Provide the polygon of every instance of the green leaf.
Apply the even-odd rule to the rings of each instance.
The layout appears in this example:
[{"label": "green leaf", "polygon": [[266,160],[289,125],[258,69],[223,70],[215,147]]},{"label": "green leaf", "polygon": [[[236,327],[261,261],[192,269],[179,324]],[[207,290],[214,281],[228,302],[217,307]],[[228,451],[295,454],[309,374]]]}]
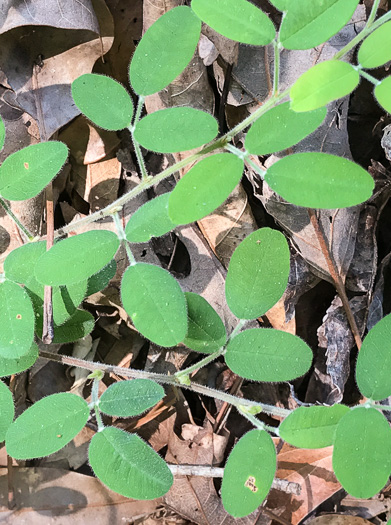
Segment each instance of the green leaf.
[{"label": "green leaf", "polygon": [[376,68],[381,66],[391,60],[391,21],[382,25],[366,38],[359,49],[358,56],[358,61],[363,68]]},{"label": "green leaf", "polygon": [[135,139],[146,149],[162,153],[170,153],[186,151],[203,145],[211,141],[217,136],[218,130],[218,125],[216,120],[209,114],[203,111],[190,107],[174,107],[157,111],[146,116],[137,123],[134,135]]},{"label": "green leaf", "polygon": [[341,420],[336,430],[333,455],[333,467],[336,477],[346,491],[354,497],[365,499],[372,497],[380,491],[388,481],[388,477],[391,473],[391,430],[388,422],[380,412],[374,408],[358,407],[348,412]]},{"label": "green leaf", "polygon": [[334,60],[328,60],[320,63],[314,66],[307,71],[295,82],[290,91],[291,105],[292,110],[299,112],[304,112],[314,110],[327,104],[332,101],[343,97],[349,94],[357,87],[360,77],[356,69],[350,64],[345,62]]},{"label": "green leaf", "polygon": [[342,417],[350,410],[347,406],[338,404],[331,406],[321,406],[299,407],[290,414],[280,425],[279,430],[279,434],[282,439],[293,446],[301,448],[314,449],[321,448],[333,445],[334,435],[338,424]]},{"label": "green leaf", "polygon": [[128,433],[115,427],[108,427],[94,435],[91,441],[89,449],[89,458],[90,464],[96,476],[110,489],[126,497],[141,500],[155,499],[167,493],[173,483],[173,477],[167,465],[159,455],[137,435]]},{"label": "green leaf", "polygon": [[85,425],[89,416],[89,410],[87,402],[79,396],[69,393],[58,393],[41,399],[26,410],[15,420],[9,428],[6,437],[6,443],[7,453],[15,459],[31,459],[49,455],[61,449],[74,438]]},{"label": "green leaf", "polygon": [[362,203],[371,197],[374,186],[374,181],[367,171],[360,166],[345,158],[324,153],[312,152],[305,152],[286,156],[271,166],[266,173],[265,180],[272,189],[287,201],[298,206],[325,209],[329,209],[349,207]]},{"label": "green leaf", "polygon": [[15,359],[26,355],[29,351],[33,342],[34,334],[34,311],[28,294],[17,284],[7,280],[0,284],[0,358]]},{"label": "green leaf", "polygon": [[18,358],[8,359],[10,358],[0,358],[0,377],[5,377],[20,373],[30,368],[34,364],[38,357],[38,346],[33,342],[30,349],[28,353]]},{"label": "green leaf", "polygon": [[147,202],[139,208],[136,211],[130,218],[125,229],[127,239],[132,243],[142,243],[147,242],[153,237],[158,237],[163,235],[174,229],[177,226],[171,220],[168,214],[168,205],[170,193],[166,193]]},{"label": "green leaf", "polygon": [[14,404],[12,395],[8,387],[0,380],[0,443],[4,441],[6,433],[13,420],[14,416]]},{"label": "green leaf", "polygon": [[170,195],[168,209],[171,220],[177,224],[186,224],[200,219],[206,216],[212,212],[225,201],[240,181],[243,170],[243,161],[233,154],[227,153],[218,153],[204,159],[199,162],[179,181]]},{"label": "green leaf", "polygon": [[170,10],[157,20],[145,33],[137,47],[132,59],[129,71],[130,81],[134,91],[139,95],[150,95],[162,90],[169,84],[186,68],[193,56],[200,36],[201,22],[188,6],[179,6]]},{"label": "green leaf", "polygon": [[68,150],[65,144],[61,142],[51,141],[30,145],[14,153],[7,157],[0,167],[0,195],[4,198],[13,201],[18,201],[32,198],[39,194],[59,172],[63,166],[68,156]]},{"label": "green leaf", "polygon": [[251,127],[246,136],[245,143],[245,147],[248,152],[255,155],[265,155],[286,149],[299,142],[318,128],[322,123],[327,113],[327,109],[323,107],[310,112],[298,113],[290,109],[290,104],[287,102],[273,108],[259,118]]},{"label": "green leaf", "polygon": [[291,0],[269,0],[269,4],[270,3],[275,6],[278,10],[283,11],[287,11],[289,7]]},{"label": "green leaf", "polygon": [[[16,282],[23,284],[32,301],[36,316],[42,316],[42,310],[44,298],[44,285],[37,281],[34,274],[34,269],[38,260],[46,251],[46,243],[42,241],[23,245],[14,250],[8,255],[4,265],[4,271],[7,278]],[[73,315],[79,305],[85,297],[87,288],[87,280],[81,282],[72,284],[67,287],[54,287],[52,291],[53,315],[54,322],[58,325],[63,323]]]},{"label": "green leaf", "polygon": [[288,3],[288,9],[282,21],[280,31],[280,41],[285,48],[293,50],[296,49],[300,50],[310,49],[319,45],[325,42],[337,33],[345,26],[352,16],[360,0],[319,0],[315,1],[301,0],[295,0]]},{"label": "green leaf", "polygon": [[184,340],[187,330],[187,314],[185,297],[179,285],[169,272],[159,267],[144,263],[138,263],[125,270],[121,285],[121,297],[124,308],[131,318],[134,325],[141,334],[155,343],[164,347],[172,347]]},{"label": "green leaf", "polygon": [[114,131],[126,128],[131,124],[133,113],[133,101],[129,94],[123,85],[113,79],[103,75],[89,73],[82,75],[73,81],[71,88],[73,98],[76,105],[84,115],[101,128]]},{"label": "green leaf", "polygon": [[108,285],[111,279],[115,276],[117,268],[116,260],[112,260],[104,267],[97,273],[91,276],[88,280],[87,286],[86,297],[88,297],[100,291],[105,289]]},{"label": "green leaf", "polygon": [[3,148],[5,140],[6,132],[4,122],[0,116],[0,150]]},{"label": "green leaf", "polygon": [[391,396],[391,377],[389,372],[391,365],[391,314],[381,319],[369,332],[365,338],[358,356],[356,367],[356,379],[359,390],[366,397],[376,400],[381,400]]},{"label": "green leaf", "polygon": [[244,435],[235,446],[228,458],[224,471],[221,492],[224,509],[235,518],[243,517],[251,513],[261,505],[270,490],[276,471],[276,452],[271,436],[264,430],[252,430]]},{"label": "green leaf", "polygon": [[114,256],[119,246],[119,241],[116,235],[112,232],[104,230],[94,230],[70,237],[57,243],[48,251],[43,254],[38,261],[35,267],[35,277],[40,283],[52,286],[66,285],[79,282],[95,274],[110,262]]},{"label": "green leaf", "polygon": [[251,3],[246,0],[215,0],[211,2],[208,0],[192,0],[191,7],[200,19],[219,33],[228,38],[246,44],[264,46],[272,42],[276,32],[273,24],[266,14]]},{"label": "green leaf", "polygon": [[387,112],[391,114],[391,76],[388,76],[379,84],[375,87],[374,94],[378,102]]},{"label": "green leaf", "polygon": [[63,325],[54,325],[54,336],[53,343],[67,343],[76,341],[86,336],[94,329],[95,323],[95,319],[89,312],[78,309]]},{"label": "green leaf", "polygon": [[288,244],[283,234],[269,228],[262,228],[247,236],[235,250],[230,261],[225,286],[225,291],[227,303],[231,311],[240,319],[253,319],[265,314],[282,296],[287,286],[290,266],[290,254]]},{"label": "green leaf", "polygon": [[228,344],[225,356],[226,363],[233,372],[247,379],[266,382],[277,382],[290,381],[303,375],[308,371],[311,365],[313,356],[310,348],[302,339],[289,333],[273,329],[256,328],[243,331],[233,338]]},{"label": "green leaf", "polygon": [[164,396],[164,390],[162,386],[151,380],[147,379],[132,379],[134,380],[123,381],[115,383],[109,386],[99,399],[99,410],[108,415],[120,417],[130,417],[138,415],[157,404]]},{"label": "green leaf", "polygon": [[218,351],[225,343],[227,339],[226,330],[222,320],[210,304],[201,296],[195,293],[186,292],[185,297],[187,302],[188,318],[188,331],[186,337],[183,342],[187,347],[195,351],[205,353],[212,353]]}]

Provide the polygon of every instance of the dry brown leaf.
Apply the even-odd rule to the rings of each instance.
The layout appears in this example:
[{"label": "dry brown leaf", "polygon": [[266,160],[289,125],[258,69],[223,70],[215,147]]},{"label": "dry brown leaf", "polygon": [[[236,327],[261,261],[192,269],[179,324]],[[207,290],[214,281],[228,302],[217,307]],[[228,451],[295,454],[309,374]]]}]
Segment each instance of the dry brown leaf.
[{"label": "dry brown leaf", "polygon": [[311,525],[372,525],[371,522],[361,517],[356,516],[352,516],[344,514],[328,514],[317,517],[311,521]]}]

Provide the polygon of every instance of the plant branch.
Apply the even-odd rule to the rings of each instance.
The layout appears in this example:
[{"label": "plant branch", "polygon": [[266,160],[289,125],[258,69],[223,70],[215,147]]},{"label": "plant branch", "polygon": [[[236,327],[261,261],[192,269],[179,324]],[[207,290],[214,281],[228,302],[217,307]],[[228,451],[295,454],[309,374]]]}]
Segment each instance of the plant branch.
[{"label": "plant branch", "polygon": [[273,42],[274,58],[274,65],[273,86],[273,94],[274,96],[278,94],[279,89],[279,85],[280,63],[280,44],[279,39],[277,36],[276,38]]},{"label": "plant branch", "polygon": [[118,212],[117,212],[113,214],[113,218],[117,232],[118,237],[125,248],[128,258],[130,265],[135,265],[136,261],[134,256],[129,246],[123,226],[120,218]]},{"label": "plant branch", "polygon": [[371,11],[366,24],[366,28],[370,28],[374,21],[380,4],[380,0],[374,0],[371,10]]},{"label": "plant branch", "polygon": [[129,127],[131,133],[132,141],[134,148],[137,160],[142,176],[142,180],[148,179],[148,175],[145,164],[143,156],[141,150],[140,145],[134,136],[135,127],[140,118],[142,110],[144,103],[144,97],[140,96],[138,102],[136,112],[133,123],[133,125]]},{"label": "plant branch", "polygon": [[347,297],[345,287],[327,243],[315,212],[313,209],[308,208],[308,214],[322,252],[327,264],[330,275],[334,282],[335,287],[338,294],[341,299],[355,342],[357,346],[358,350],[360,350],[362,343],[361,335],[356,322]]},{"label": "plant branch", "polygon": [[358,67],[356,69],[360,75],[360,76],[364,78],[374,85],[376,86],[382,83],[381,82],[381,81],[377,79],[365,71]]},{"label": "plant branch", "polygon": [[34,237],[30,231],[26,228],[14,214],[11,209],[3,198],[0,197],[0,204],[4,209],[9,216],[15,223],[21,232],[26,236],[29,241],[33,241]]},{"label": "plant branch", "polygon": [[41,349],[39,355],[44,358],[58,362],[68,366],[73,366],[92,371],[96,370],[100,370],[105,373],[112,373],[123,377],[132,378],[144,378],[153,380],[159,383],[174,385],[174,386],[188,389],[194,392],[227,402],[237,407],[256,407],[268,414],[280,417],[286,417],[292,412],[289,410],[237,397],[196,383],[184,384],[180,384],[175,376],[171,376],[150,372],[100,363],[88,361],[74,357],[52,353]]}]

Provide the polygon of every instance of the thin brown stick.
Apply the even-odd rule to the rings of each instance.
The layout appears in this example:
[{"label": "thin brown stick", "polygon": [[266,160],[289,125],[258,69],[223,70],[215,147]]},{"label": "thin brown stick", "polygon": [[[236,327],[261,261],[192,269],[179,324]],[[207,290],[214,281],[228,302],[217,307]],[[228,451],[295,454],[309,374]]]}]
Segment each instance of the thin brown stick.
[{"label": "thin brown stick", "polygon": [[14,485],[14,479],[13,472],[14,474],[13,466],[12,462],[13,462],[12,458],[8,455],[7,456],[7,480],[8,488],[7,501],[8,509],[10,510],[14,509],[16,505]]},{"label": "thin brown stick", "polygon": [[362,343],[361,335],[359,330],[346,293],[345,287],[334,260],[331,251],[330,251],[326,241],[325,236],[314,210],[308,207],[307,211],[322,252],[327,264],[331,278],[333,279],[336,290],[341,299],[357,348],[360,350]]}]

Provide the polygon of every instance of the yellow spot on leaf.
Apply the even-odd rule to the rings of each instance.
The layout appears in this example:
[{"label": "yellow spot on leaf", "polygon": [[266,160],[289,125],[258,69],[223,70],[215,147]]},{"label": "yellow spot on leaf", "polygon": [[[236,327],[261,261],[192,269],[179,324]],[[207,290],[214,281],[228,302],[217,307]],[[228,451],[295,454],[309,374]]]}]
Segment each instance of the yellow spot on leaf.
[{"label": "yellow spot on leaf", "polygon": [[251,476],[249,476],[245,483],[245,487],[250,489],[253,493],[256,493],[258,490],[258,488],[255,483],[256,483],[256,481],[255,477]]},{"label": "yellow spot on leaf", "polygon": [[25,169],[29,169],[29,163],[25,162],[24,165]]},{"label": "yellow spot on leaf", "polygon": [[17,314],[16,317],[16,319],[22,319],[22,318],[21,314]]}]

